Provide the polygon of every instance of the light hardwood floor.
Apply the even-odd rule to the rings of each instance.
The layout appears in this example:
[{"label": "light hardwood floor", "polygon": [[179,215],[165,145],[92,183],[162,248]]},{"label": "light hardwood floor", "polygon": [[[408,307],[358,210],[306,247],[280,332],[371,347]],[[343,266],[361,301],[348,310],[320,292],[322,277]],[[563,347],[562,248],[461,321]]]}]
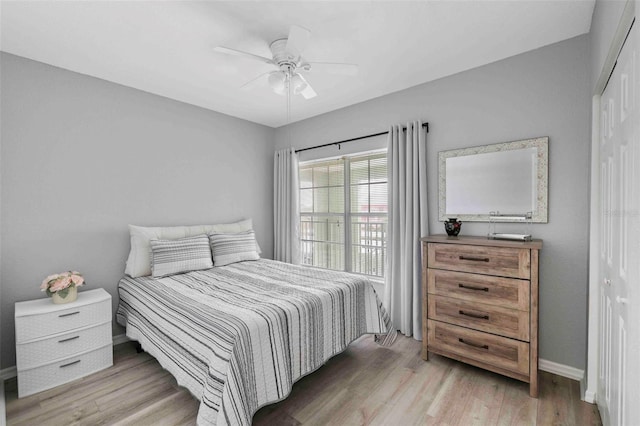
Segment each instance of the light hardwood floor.
[{"label": "light hardwood floor", "polygon": [[[347,351],[329,360],[325,366],[296,383],[290,396],[282,402],[264,407],[254,417],[254,425],[428,425],[435,424],[458,425],[601,425],[597,407],[580,401],[578,382],[541,372],[539,399],[529,398],[527,384],[435,355],[426,363],[420,357],[421,343],[401,336],[391,348],[381,347],[374,343],[371,336],[365,336],[352,344]],[[6,381],[7,425],[194,425],[199,403],[146,353],[136,354],[133,342],[115,346],[114,366],[108,369],[72,383],[25,398],[17,399],[16,378]]]}]

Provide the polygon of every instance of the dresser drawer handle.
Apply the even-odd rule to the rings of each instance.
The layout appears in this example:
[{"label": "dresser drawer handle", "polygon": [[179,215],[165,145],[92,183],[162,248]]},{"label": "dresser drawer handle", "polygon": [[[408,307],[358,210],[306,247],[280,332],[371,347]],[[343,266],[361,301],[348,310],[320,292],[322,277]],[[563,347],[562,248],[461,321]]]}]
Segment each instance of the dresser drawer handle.
[{"label": "dresser drawer handle", "polygon": [[73,312],[59,315],[60,318],[65,317],[66,317],[78,314],[81,312],[77,311],[75,312]]},{"label": "dresser drawer handle", "polygon": [[491,260],[488,258],[482,258],[474,257],[462,256],[462,255],[458,257],[460,258],[458,259],[463,260],[473,261],[482,262],[488,262]]},{"label": "dresser drawer handle", "polygon": [[485,344],[486,345],[481,345],[473,343],[466,341],[462,338],[458,338],[458,341],[464,344],[480,349],[488,350],[489,348],[489,346]]},{"label": "dresser drawer handle", "polygon": [[470,313],[466,312],[462,310],[459,310],[459,314],[461,315],[468,316],[473,318],[480,319],[489,320],[489,315],[482,315]]},{"label": "dresser drawer handle", "polygon": [[489,292],[489,288],[487,287],[481,287],[471,286],[460,283],[458,284],[459,288],[467,289],[472,290]]},{"label": "dresser drawer handle", "polygon": [[65,364],[58,366],[61,368],[69,367],[69,366],[80,363],[81,360],[78,360]]},{"label": "dresser drawer handle", "polygon": [[80,336],[76,336],[72,337],[64,339],[58,341],[58,343],[62,343],[70,341],[77,339],[79,339]]}]

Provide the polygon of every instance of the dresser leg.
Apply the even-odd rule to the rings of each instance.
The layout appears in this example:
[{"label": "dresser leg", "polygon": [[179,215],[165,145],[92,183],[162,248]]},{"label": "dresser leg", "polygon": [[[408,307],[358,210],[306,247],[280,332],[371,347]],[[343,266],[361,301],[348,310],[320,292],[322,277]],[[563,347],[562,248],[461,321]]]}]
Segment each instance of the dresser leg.
[{"label": "dresser leg", "polygon": [[140,343],[139,342],[135,342],[135,348],[137,353],[142,353],[143,351],[143,350]]},{"label": "dresser leg", "polygon": [[426,348],[427,347],[423,347],[421,353],[421,357],[424,361],[428,361],[428,352]]},{"label": "dresser leg", "polygon": [[538,390],[538,376],[537,374],[533,374],[530,379],[530,397],[534,398],[538,398],[539,393]]}]

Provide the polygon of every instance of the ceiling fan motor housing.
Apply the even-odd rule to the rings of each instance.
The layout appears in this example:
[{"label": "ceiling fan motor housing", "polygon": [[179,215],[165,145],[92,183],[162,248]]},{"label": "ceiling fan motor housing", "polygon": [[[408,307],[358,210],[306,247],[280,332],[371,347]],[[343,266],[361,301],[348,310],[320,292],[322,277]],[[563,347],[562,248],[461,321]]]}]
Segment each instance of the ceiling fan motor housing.
[{"label": "ceiling fan motor housing", "polygon": [[286,47],[288,39],[285,38],[276,40],[271,43],[270,47],[273,57],[273,59],[282,71],[289,72],[293,72],[297,67],[297,60],[300,58],[297,58],[286,50]]}]

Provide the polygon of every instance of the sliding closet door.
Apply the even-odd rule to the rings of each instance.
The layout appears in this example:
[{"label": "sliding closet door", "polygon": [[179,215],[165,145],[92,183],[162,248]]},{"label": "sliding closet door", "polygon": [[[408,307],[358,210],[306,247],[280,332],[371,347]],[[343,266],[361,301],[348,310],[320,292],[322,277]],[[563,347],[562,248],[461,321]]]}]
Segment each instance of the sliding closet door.
[{"label": "sliding closet door", "polygon": [[599,366],[597,400],[604,424],[617,425],[640,424],[638,390],[639,385],[638,364],[640,345],[638,312],[640,308],[639,288],[640,284],[640,215],[639,204],[640,186],[639,101],[640,103],[638,64],[640,57],[637,29],[633,28],[620,53],[616,65],[601,99],[600,180],[600,261]]}]

